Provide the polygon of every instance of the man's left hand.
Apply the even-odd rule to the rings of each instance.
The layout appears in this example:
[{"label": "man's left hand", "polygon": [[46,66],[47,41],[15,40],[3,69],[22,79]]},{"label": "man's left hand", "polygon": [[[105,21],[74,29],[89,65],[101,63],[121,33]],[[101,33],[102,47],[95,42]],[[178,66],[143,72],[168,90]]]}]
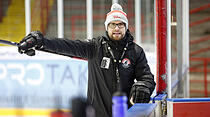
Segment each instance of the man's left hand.
[{"label": "man's left hand", "polygon": [[142,83],[135,83],[132,88],[130,93],[129,100],[130,98],[130,102],[133,106],[134,103],[148,103],[150,100],[150,91],[146,86],[142,85],[140,84]]}]

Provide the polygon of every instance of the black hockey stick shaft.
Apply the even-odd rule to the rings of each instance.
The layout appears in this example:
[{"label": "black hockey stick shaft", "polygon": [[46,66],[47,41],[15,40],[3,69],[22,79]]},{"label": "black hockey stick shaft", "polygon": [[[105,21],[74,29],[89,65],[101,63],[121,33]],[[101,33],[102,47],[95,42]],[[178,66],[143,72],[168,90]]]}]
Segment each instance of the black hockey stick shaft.
[{"label": "black hockey stick shaft", "polygon": [[[14,46],[18,46],[20,44],[18,43],[6,40],[0,39],[0,44],[10,45]],[[28,50],[26,54],[30,56],[31,56],[35,55],[35,50],[34,49],[30,49],[29,52]],[[59,54],[55,52],[44,50],[42,50],[42,51],[54,54]],[[68,56],[69,57],[73,57],[73,56],[65,54],[60,54],[58,55]]]},{"label": "black hockey stick shaft", "polygon": [[[14,46],[18,46],[20,44],[18,43],[6,40],[0,39],[0,44],[10,45]],[[33,49],[31,49],[27,51],[26,54],[30,56],[34,56],[35,54],[35,50]]]},{"label": "black hockey stick shaft", "polygon": [[18,43],[6,40],[0,39],[0,44],[10,45],[14,46],[18,46]]}]

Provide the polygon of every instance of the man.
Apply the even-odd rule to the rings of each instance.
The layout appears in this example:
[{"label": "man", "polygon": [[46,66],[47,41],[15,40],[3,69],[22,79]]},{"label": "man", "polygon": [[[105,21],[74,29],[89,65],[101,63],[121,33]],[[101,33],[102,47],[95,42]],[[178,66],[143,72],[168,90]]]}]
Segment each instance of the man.
[{"label": "man", "polygon": [[[155,87],[153,75],[150,71],[145,54],[142,48],[133,42],[133,37],[130,33],[128,29],[128,24],[127,15],[119,4],[112,4],[111,11],[107,14],[105,24],[106,32],[105,36],[98,37],[88,41],[84,41],[63,39],[50,39],[44,38],[40,31],[36,31],[32,32],[21,41],[19,45],[19,52],[24,53],[30,55],[31,51],[33,47],[38,50],[70,56],[84,58],[88,60],[88,95],[87,100],[95,109],[97,117],[112,117],[112,94],[118,90],[122,90],[134,103],[148,103],[151,95]],[[134,83],[135,78],[138,82]]]}]

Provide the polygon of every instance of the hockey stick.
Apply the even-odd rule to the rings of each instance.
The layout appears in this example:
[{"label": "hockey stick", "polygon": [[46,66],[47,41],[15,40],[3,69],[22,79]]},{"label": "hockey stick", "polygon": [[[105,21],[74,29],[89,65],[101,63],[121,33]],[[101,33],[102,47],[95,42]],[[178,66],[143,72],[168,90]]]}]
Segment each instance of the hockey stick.
[{"label": "hockey stick", "polygon": [[[0,39],[0,44],[9,45],[10,45],[18,47],[19,43],[14,42],[6,40]],[[26,54],[30,56],[34,56],[35,55],[35,51],[32,47],[32,49],[28,50]],[[42,51],[50,53],[55,54],[61,55],[69,57],[73,57],[73,56],[65,54],[60,54],[53,52],[45,50],[42,50]],[[24,52],[23,51],[23,53],[24,53]]]},{"label": "hockey stick", "polygon": [[3,44],[7,45],[18,46],[20,44],[15,42],[4,40],[0,39],[0,43]]},{"label": "hockey stick", "polygon": [[[6,40],[0,39],[0,44],[10,45],[18,47],[17,46],[20,44],[18,43]],[[33,49],[29,49],[26,53],[26,54],[30,56],[34,56],[35,54],[35,50]],[[22,52],[24,53],[26,52]]]}]

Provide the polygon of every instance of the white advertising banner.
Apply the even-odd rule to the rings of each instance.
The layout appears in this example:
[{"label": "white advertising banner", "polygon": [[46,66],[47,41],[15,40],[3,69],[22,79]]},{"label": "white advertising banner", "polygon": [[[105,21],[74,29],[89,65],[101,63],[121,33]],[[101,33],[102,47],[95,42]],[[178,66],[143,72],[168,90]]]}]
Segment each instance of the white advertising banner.
[{"label": "white advertising banner", "polygon": [[0,108],[59,108],[63,108],[67,109],[71,107],[71,99],[78,96],[86,97],[87,87],[87,76],[88,72],[87,61],[83,60],[75,59],[58,55],[41,52],[36,51],[36,56],[30,57],[23,54],[19,54],[16,47],[0,47]]}]

